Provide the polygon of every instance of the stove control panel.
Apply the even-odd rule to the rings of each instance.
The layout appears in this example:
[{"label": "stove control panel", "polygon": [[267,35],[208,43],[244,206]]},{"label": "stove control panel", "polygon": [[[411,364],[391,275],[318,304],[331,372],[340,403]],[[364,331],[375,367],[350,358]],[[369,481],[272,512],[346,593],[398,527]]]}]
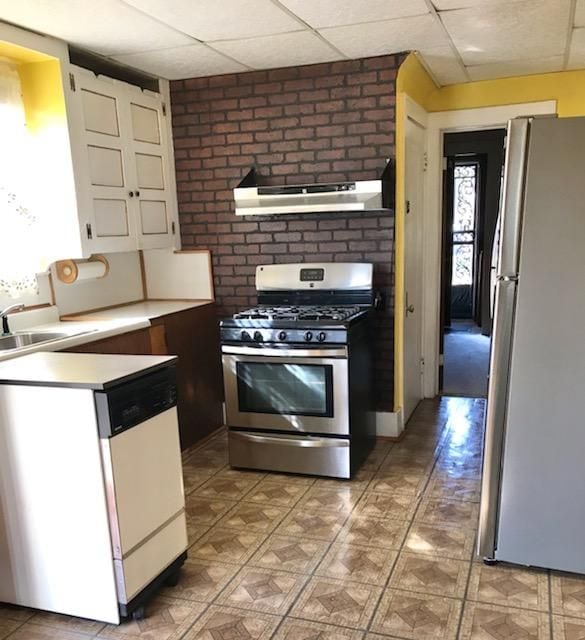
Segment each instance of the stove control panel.
[{"label": "stove control panel", "polygon": [[347,332],[345,328],[335,329],[328,329],[325,331],[302,329],[273,329],[269,328],[249,329],[221,327],[221,338],[223,342],[240,343],[302,343],[343,344],[347,343]]}]

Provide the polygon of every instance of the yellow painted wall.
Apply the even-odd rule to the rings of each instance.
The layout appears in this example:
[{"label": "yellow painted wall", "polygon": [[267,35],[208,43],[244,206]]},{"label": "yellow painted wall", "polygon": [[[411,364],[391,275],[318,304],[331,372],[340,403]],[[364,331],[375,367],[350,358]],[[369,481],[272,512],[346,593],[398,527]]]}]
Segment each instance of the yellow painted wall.
[{"label": "yellow painted wall", "polygon": [[427,111],[433,112],[506,105],[551,100],[556,100],[558,117],[585,116],[585,70],[551,73],[437,87],[420,62],[416,54],[411,53],[402,64],[397,75],[396,96],[396,200],[395,223],[395,346],[394,407],[396,412],[402,408],[404,396],[403,377],[404,347],[404,266],[405,174],[404,164],[405,134],[404,130],[405,116],[405,97],[409,96]]},{"label": "yellow painted wall", "polygon": [[18,65],[17,69],[21,82],[27,125],[33,134],[46,127],[67,126],[67,115],[61,73],[60,61],[52,59],[38,62],[28,62]]}]

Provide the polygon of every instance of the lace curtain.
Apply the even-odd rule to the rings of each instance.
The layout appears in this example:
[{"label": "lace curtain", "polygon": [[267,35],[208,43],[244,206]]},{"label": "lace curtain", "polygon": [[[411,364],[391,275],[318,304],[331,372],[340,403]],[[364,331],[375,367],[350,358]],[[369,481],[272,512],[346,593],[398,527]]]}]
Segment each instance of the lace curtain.
[{"label": "lace curtain", "polygon": [[40,260],[42,244],[41,234],[36,215],[29,203],[34,187],[34,177],[31,173],[31,148],[30,137],[27,131],[19,77],[15,68],[8,63],[0,62],[0,295],[16,298],[28,293],[38,293],[38,286],[36,274],[41,268]]}]

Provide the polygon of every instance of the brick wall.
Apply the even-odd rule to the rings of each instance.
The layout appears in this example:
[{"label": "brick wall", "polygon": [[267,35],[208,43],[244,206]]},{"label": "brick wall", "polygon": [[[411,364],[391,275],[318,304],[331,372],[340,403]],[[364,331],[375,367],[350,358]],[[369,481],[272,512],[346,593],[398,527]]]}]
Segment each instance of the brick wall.
[{"label": "brick wall", "polygon": [[393,410],[393,241],[394,219],[392,213],[325,214],[235,217],[232,190],[253,164],[271,184],[368,179],[379,178],[388,157],[394,157],[395,97],[395,78],[402,54],[357,60],[175,81],[170,84],[181,234],[184,248],[206,248],[212,251],[215,289],[221,316],[255,303],[254,276],[256,265],[264,263],[324,261],[366,261],[375,263],[375,285],[383,292],[386,303],[376,320],[376,382],[377,410]]}]

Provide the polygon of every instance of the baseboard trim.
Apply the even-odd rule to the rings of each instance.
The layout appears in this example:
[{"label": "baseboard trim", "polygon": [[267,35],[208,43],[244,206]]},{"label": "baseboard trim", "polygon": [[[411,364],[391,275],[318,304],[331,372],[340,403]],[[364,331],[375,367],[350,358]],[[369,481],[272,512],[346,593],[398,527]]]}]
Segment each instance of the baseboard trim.
[{"label": "baseboard trim", "polygon": [[400,439],[404,429],[401,409],[396,412],[375,412],[376,426],[376,437],[380,437],[394,439]]}]

